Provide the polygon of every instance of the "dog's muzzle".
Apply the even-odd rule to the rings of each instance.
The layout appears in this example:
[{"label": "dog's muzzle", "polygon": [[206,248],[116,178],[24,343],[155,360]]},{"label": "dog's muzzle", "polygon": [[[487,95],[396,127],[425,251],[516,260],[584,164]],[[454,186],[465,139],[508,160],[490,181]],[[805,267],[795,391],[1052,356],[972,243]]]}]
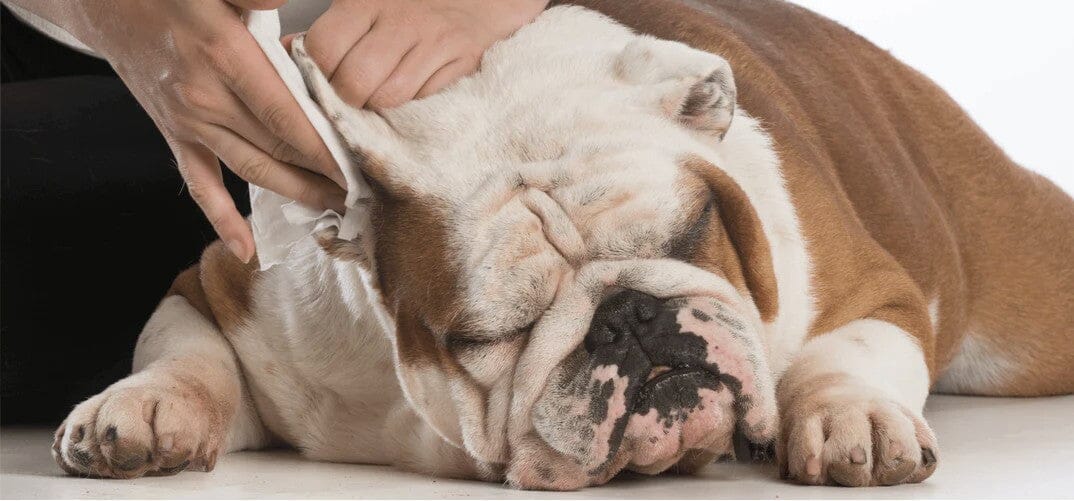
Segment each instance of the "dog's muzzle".
[{"label": "dog's muzzle", "polygon": [[[635,290],[623,290],[604,299],[596,310],[582,346],[560,365],[534,409],[533,422],[537,433],[552,454],[564,456],[548,464],[559,464],[556,483],[584,473],[595,484],[625,467],[642,473],[659,473],[679,463],[679,470],[695,468],[717,457],[733,454],[732,438],[737,425],[750,426],[748,413],[756,400],[758,370],[752,361],[758,360],[759,343],[742,317],[721,301],[708,297],[660,299]],[[766,421],[770,416],[755,416],[754,421]],[[578,472],[570,474],[572,463]]]}]

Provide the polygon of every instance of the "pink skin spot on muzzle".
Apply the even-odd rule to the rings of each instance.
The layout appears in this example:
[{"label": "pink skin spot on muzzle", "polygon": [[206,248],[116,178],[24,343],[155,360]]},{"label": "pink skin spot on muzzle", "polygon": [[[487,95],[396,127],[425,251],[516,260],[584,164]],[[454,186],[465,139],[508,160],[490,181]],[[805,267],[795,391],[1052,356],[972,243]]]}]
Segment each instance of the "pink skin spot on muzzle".
[{"label": "pink skin spot on muzzle", "polygon": [[679,311],[678,320],[684,332],[691,332],[705,339],[707,346],[706,361],[716,365],[721,373],[734,377],[740,385],[738,403],[743,414],[739,417],[743,424],[747,437],[759,443],[771,440],[775,425],[776,414],[773,382],[761,344],[755,332],[747,326],[740,316],[735,314],[723,304],[708,298],[690,298]]},{"label": "pink skin spot on muzzle", "polygon": [[618,376],[618,368],[614,366],[599,366],[593,373],[592,380],[599,383],[607,381],[612,381],[613,389],[607,403],[607,410],[605,419],[593,425],[593,441],[590,451],[587,467],[596,468],[607,458],[610,452],[611,439],[617,421],[625,415],[628,411],[626,399],[627,378]]}]

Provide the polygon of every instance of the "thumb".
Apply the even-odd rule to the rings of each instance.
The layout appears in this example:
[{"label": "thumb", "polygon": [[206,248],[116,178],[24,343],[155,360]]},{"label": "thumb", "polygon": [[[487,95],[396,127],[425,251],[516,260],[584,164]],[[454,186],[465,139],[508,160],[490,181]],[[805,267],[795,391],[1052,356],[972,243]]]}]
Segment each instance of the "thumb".
[{"label": "thumb", "polygon": [[280,40],[287,52],[290,53],[292,49],[292,43],[295,37],[302,33],[293,33],[282,36]]}]

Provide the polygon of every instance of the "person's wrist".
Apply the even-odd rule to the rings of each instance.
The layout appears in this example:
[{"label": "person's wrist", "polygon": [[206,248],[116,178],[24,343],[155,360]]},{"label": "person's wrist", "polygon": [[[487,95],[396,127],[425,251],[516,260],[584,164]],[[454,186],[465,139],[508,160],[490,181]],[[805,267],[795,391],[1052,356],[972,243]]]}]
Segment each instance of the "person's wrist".
[{"label": "person's wrist", "polygon": [[114,64],[114,55],[115,51],[107,35],[115,30],[116,19],[123,19],[129,22],[137,22],[127,10],[131,3],[120,0],[103,2],[84,0],[65,2],[65,8],[69,9],[70,23],[64,27],[69,33],[92,50],[99,56]]}]

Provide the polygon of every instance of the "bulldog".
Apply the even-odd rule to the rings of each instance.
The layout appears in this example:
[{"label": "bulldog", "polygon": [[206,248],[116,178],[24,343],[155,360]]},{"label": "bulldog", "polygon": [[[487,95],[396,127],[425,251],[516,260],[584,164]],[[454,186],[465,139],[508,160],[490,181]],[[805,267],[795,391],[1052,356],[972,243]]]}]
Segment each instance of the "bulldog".
[{"label": "bulldog", "polygon": [[70,474],[125,478],[212,469],[221,453],[287,444],[313,460],[391,465],[435,475],[505,482],[514,487],[567,490],[604,483],[622,470],[688,472],[735,453],[736,436],[762,451],[771,447],[783,477],[800,483],[860,486],[920,482],[936,471],[938,442],[921,414],[928,391],[1021,397],[1074,392],[1074,201],[1050,182],[1014,164],[938,86],[855,34],[800,7],[775,1],[588,0],[554,7],[484,55],[480,72],[431,97],[377,113],[344,105],[296,39],[293,51],[313,93],[348,145],[374,194],[365,202],[369,226],[356,240],[342,240],[330,227],[300,242],[284,263],[261,273],[213,243],[196,266],[180,274],[137,340],[132,374],[77,406],[55,433],[54,458]]}]

